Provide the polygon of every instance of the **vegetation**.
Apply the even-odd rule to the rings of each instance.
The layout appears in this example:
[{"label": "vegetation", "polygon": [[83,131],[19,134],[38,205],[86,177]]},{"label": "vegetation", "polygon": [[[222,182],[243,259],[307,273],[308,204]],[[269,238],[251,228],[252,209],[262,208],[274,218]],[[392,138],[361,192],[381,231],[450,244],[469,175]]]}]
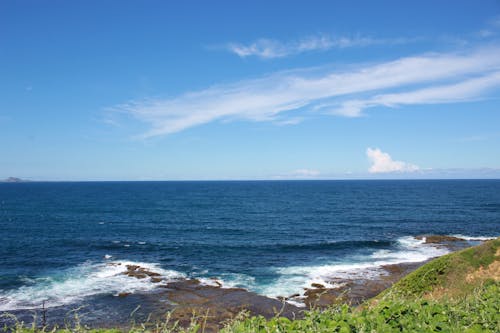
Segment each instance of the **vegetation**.
[{"label": "vegetation", "polygon": [[[243,312],[236,318],[224,325],[220,332],[227,333],[266,332],[470,332],[500,332],[500,277],[498,273],[500,265],[500,238],[469,249],[447,255],[434,260],[418,269],[372,300],[356,309],[345,304],[332,307],[326,310],[312,310],[305,313],[304,318],[297,321],[278,316],[268,320],[260,316],[251,316]],[[206,317],[198,317],[194,316],[189,327],[179,327],[177,322],[172,324],[169,313],[164,322],[148,325],[135,325],[127,331],[131,333],[185,333],[204,332]],[[116,333],[118,330],[91,330],[77,324],[72,327],[60,330],[53,329],[52,332],[101,333]],[[34,327],[25,327],[21,322],[9,329],[15,332],[32,333],[48,331]]]},{"label": "vegetation", "polygon": [[267,320],[261,317],[252,317],[245,320],[240,320],[223,329],[225,333],[264,332],[500,332],[499,315],[499,310],[500,283],[489,283],[476,290],[473,294],[454,302],[450,301],[439,302],[424,299],[402,300],[383,300],[373,307],[358,310],[345,305],[323,311],[309,311],[304,319],[291,321],[285,318],[279,317]]},{"label": "vegetation", "polygon": [[433,298],[455,298],[469,294],[480,285],[492,278],[500,278],[496,275],[500,262],[500,237],[478,246],[469,248],[437,258],[414,271],[375,298],[378,300],[389,297],[393,299],[404,298],[406,299],[425,296]]}]

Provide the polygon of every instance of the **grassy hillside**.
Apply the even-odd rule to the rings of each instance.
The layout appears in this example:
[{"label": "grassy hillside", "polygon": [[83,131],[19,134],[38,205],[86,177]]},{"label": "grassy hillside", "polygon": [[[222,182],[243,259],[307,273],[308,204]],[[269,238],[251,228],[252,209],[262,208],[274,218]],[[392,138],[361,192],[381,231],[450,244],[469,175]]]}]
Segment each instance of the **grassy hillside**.
[{"label": "grassy hillside", "polygon": [[[244,313],[232,321],[225,324],[221,331],[225,333],[268,332],[451,332],[500,332],[500,238],[474,247],[440,257],[423,266],[407,276],[375,298],[356,308],[347,305],[335,306],[325,310],[314,310],[306,312],[303,319],[293,321],[279,316],[268,320],[261,316],[251,317]],[[136,326],[129,331],[138,333],[205,332],[204,323],[206,318],[193,316],[192,325],[187,328],[182,328],[168,320],[162,323]],[[114,333],[118,330],[89,330],[76,324],[73,328],[59,331],[84,333],[97,332]],[[41,331],[34,328],[26,328],[21,324],[11,330],[17,332],[35,333]]]},{"label": "grassy hillside", "polygon": [[451,299],[470,294],[476,289],[486,282],[500,279],[500,238],[483,243],[484,244],[445,255],[434,260],[419,268],[402,279],[390,288],[377,297],[376,300],[387,298],[394,299],[411,299],[419,297],[424,297],[428,299]]},{"label": "grassy hillside", "polygon": [[250,332],[458,332],[500,332],[500,238],[474,247],[440,257],[424,265],[401,280],[387,290],[358,308],[352,308],[346,305],[329,309],[325,311],[309,311],[303,320],[290,321],[285,318],[277,318],[267,321],[260,316],[237,321],[226,327],[223,332],[229,333]]},{"label": "grassy hillside", "polygon": [[293,321],[283,318],[277,318],[267,321],[261,317],[254,317],[239,321],[222,330],[227,333],[260,332],[381,332],[494,332],[500,332],[499,315],[499,305],[500,287],[498,283],[490,283],[475,291],[474,294],[455,302],[445,301],[431,301],[422,299],[381,301],[375,306],[359,310],[351,308],[346,305],[324,311],[312,311],[307,313],[305,319]]}]

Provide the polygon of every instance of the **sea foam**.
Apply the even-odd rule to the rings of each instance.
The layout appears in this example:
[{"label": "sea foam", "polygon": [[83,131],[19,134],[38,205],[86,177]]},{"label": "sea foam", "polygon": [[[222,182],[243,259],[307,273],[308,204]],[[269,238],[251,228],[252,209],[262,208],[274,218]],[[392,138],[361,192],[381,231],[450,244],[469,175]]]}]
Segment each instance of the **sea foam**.
[{"label": "sea foam", "polygon": [[394,246],[389,249],[376,250],[368,255],[352,257],[350,261],[334,261],[319,265],[314,265],[279,267],[274,269],[279,276],[276,280],[269,284],[254,286],[254,291],[270,297],[287,296],[298,293],[302,294],[306,288],[310,288],[313,283],[321,284],[328,288],[336,288],[344,286],[342,280],[349,279],[374,279],[388,273],[382,267],[386,265],[423,262],[429,259],[443,255],[450,251],[446,248],[437,246],[434,244],[425,244],[425,239],[420,240],[410,236],[399,238]]},{"label": "sea foam", "polygon": [[102,294],[108,294],[117,295],[121,293],[148,292],[159,286],[148,279],[138,279],[124,274],[127,270],[127,265],[137,265],[147,270],[161,274],[162,279],[169,281],[184,278],[184,274],[171,270],[162,269],[156,264],[128,261],[114,261],[95,263],[87,262],[48,277],[42,277],[35,279],[31,283],[14,290],[2,291],[0,295],[0,311],[7,311],[39,308],[44,301],[46,307],[54,307],[77,302],[87,297]]},{"label": "sea foam", "polygon": [[470,236],[459,234],[453,234],[455,235],[451,235],[451,236],[463,239],[467,241],[486,241],[494,239],[498,237],[499,236]]}]

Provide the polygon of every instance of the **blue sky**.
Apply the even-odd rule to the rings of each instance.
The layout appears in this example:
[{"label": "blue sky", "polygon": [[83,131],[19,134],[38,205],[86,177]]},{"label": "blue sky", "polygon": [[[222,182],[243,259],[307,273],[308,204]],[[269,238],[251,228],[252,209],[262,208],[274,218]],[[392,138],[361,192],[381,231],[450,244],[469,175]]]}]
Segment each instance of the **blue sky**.
[{"label": "blue sky", "polygon": [[486,1],[311,1],[299,3],[287,1],[213,2],[117,1],[0,1],[0,179],[12,176],[35,180],[131,180],[423,178],[500,178],[500,2]]}]

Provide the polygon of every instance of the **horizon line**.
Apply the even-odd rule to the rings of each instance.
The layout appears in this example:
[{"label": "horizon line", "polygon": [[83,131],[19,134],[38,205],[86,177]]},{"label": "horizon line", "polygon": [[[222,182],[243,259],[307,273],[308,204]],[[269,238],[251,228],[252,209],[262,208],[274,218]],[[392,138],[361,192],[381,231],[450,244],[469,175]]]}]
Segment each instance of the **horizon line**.
[{"label": "horizon line", "polygon": [[482,180],[500,180],[500,177],[496,178],[455,178],[449,177],[451,178],[321,178],[311,179],[303,178],[299,179],[295,178],[273,179],[268,179],[264,178],[260,179],[237,179],[239,178],[231,179],[168,179],[134,180],[95,180],[91,179],[83,180],[36,180],[22,179],[19,181],[9,181],[5,179],[0,180],[0,183],[16,184],[27,183],[74,183],[97,182],[109,182],[107,183],[118,182],[294,182],[294,181],[298,182],[309,181],[313,182],[328,181],[436,181],[459,180],[467,181]]}]

